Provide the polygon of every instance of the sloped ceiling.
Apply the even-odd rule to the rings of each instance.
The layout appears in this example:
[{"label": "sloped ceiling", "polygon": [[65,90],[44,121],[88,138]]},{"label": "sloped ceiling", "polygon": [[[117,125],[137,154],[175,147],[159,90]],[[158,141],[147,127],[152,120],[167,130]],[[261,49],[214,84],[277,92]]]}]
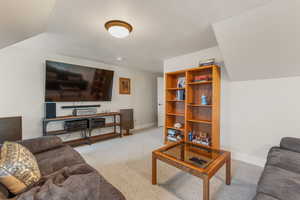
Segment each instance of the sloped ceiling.
[{"label": "sloped ceiling", "polygon": [[47,27],[49,17],[55,4],[55,0],[1,0],[0,3],[0,49],[33,36],[45,31]]},{"label": "sloped ceiling", "polygon": [[[271,0],[228,0],[224,1],[216,0],[190,0],[186,1],[178,0],[91,0],[63,0],[57,2],[51,18],[49,24],[48,32],[57,37],[57,45],[61,46],[59,53],[67,55],[86,58],[114,64],[121,66],[133,67],[156,72],[162,72],[163,68],[163,60],[168,58],[211,47],[217,44],[211,25],[212,23],[241,13],[247,10],[264,4]],[[117,19],[124,20],[132,24],[134,29],[132,33],[128,38],[122,39],[117,39],[110,36],[104,28],[104,22],[113,19]],[[115,59],[118,57],[124,57],[123,61],[119,62]]]},{"label": "sloped ceiling", "polygon": [[[245,12],[268,3],[273,0],[228,0],[224,1],[216,0],[191,0],[187,1],[177,0],[99,0],[63,0],[59,1],[51,0],[1,0],[0,13],[0,49],[43,32],[47,33],[42,37],[47,38],[42,46],[51,41],[48,48],[52,48],[55,53],[129,67],[156,72],[163,72],[163,60],[180,55],[201,50],[217,45],[216,39],[211,24]],[[134,29],[131,35],[124,39],[117,39],[110,36],[104,27],[104,23],[112,19],[118,19],[127,21],[133,25]],[[117,61],[118,56],[124,58],[122,61]]]},{"label": "sloped ceiling", "polygon": [[214,28],[218,43],[222,53],[229,76],[233,80],[239,81],[257,79],[264,79],[285,77],[292,76],[300,76],[300,63],[299,59],[300,45],[300,0],[275,0],[270,3],[247,12],[241,15],[214,24]]}]

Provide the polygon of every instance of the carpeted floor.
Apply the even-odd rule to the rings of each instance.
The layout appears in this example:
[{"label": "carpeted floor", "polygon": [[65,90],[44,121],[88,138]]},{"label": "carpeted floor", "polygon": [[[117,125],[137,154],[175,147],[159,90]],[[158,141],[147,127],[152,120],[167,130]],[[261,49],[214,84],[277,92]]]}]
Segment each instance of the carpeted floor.
[{"label": "carpeted floor", "polygon": [[[158,161],[158,185],[154,186],[151,183],[151,152],[162,145],[162,129],[154,128],[153,129],[145,130],[128,137],[118,138],[97,143],[90,146],[84,146],[76,148],[83,156],[89,164],[95,168],[110,182],[115,186],[126,196],[127,200],[202,200],[202,181],[198,178],[181,171],[173,167]],[[262,168],[237,161],[232,161],[232,173],[233,177],[231,186],[226,186],[224,182],[225,172],[225,168],[222,168],[210,182],[210,194],[212,200],[252,200],[255,194],[256,185],[262,171]]]}]

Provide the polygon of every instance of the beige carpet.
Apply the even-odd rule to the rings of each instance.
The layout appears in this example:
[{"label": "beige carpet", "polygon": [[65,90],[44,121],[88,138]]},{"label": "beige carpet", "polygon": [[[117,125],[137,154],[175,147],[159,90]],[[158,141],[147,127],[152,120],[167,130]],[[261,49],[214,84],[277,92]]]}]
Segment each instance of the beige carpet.
[{"label": "beige carpet", "polygon": [[[89,164],[95,168],[110,182],[116,187],[126,196],[127,200],[202,200],[202,181],[198,178],[181,171],[164,163],[158,162],[158,185],[154,186],[151,183],[151,151],[162,146],[162,129],[154,128],[137,133],[132,136],[114,139],[101,142],[88,146],[84,146],[76,148],[83,156]],[[255,194],[256,186],[257,182],[262,171],[262,168],[237,161],[233,161],[232,165],[233,169],[233,178],[231,187],[224,184],[225,168],[221,169],[215,177],[211,181],[211,200],[252,200]]]}]

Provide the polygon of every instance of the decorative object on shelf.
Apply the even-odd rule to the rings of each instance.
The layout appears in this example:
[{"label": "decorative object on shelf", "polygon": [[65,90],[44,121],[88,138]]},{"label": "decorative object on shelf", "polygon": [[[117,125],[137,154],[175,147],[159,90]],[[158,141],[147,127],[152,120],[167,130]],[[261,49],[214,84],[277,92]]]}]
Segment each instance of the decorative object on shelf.
[{"label": "decorative object on shelf", "polygon": [[131,93],[131,80],[128,78],[119,78],[119,94],[125,94],[130,95]]},{"label": "decorative object on shelf", "polygon": [[185,77],[179,77],[177,81],[177,88],[184,88],[185,86]]},{"label": "decorative object on shelf", "polygon": [[168,129],[168,134],[167,139],[170,141],[174,142],[181,141],[183,138],[183,136],[181,132],[177,130],[172,129]]},{"label": "decorative object on shelf", "polygon": [[200,60],[199,63],[199,67],[208,66],[216,64],[215,63],[215,58],[209,58],[211,59]]},{"label": "decorative object on shelf", "polygon": [[181,100],[179,101],[185,100],[185,90],[178,90],[176,94],[176,100]]},{"label": "decorative object on shelf", "polygon": [[193,82],[200,82],[211,81],[212,80],[212,76],[210,74],[208,75],[198,75],[194,76],[194,78]]},{"label": "decorative object on shelf", "polygon": [[205,145],[210,146],[211,144],[211,140],[208,133],[204,132],[199,132],[199,135],[193,135],[193,132],[191,138],[188,139],[191,139],[192,142]]},{"label": "decorative object on shelf", "polygon": [[174,129],[168,129],[168,135],[175,135],[176,134],[176,130]]},{"label": "decorative object on shelf", "polygon": [[208,105],[207,98],[205,95],[202,95],[201,98],[201,104],[204,105]]},{"label": "decorative object on shelf", "polygon": [[178,129],[182,128],[182,124],[180,123],[175,123],[174,126],[174,128]]},{"label": "decorative object on shelf", "polygon": [[189,141],[193,141],[193,133],[191,131],[188,135]]}]

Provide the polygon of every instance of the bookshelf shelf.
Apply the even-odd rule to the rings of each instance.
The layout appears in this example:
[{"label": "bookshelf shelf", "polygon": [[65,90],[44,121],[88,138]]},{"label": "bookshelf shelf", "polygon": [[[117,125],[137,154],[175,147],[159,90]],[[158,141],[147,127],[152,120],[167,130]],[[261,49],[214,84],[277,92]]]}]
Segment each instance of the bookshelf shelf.
[{"label": "bookshelf shelf", "polygon": [[188,104],[188,106],[195,107],[212,107],[212,105],[208,105],[196,104]]},{"label": "bookshelf shelf", "polygon": [[196,85],[209,84],[213,83],[213,81],[204,81],[202,82],[189,82],[188,85]]},{"label": "bookshelf shelf", "polygon": [[185,100],[167,100],[167,102],[183,102],[184,104]]},{"label": "bookshelf shelf", "polygon": [[171,126],[167,126],[168,129],[172,129],[177,130],[183,132],[184,130],[184,126],[183,128],[179,128],[179,129]]},{"label": "bookshelf shelf", "polygon": [[200,120],[190,119],[186,121],[196,123],[208,124],[212,124],[212,121],[202,120]]},{"label": "bookshelf shelf", "polygon": [[[210,66],[200,67],[174,72],[165,73],[166,96],[165,125],[165,130],[164,134],[165,138],[165,143],[169,142],[168,138],[169,134],[168,133],[169,129],[177,130],[179,135],[181,133],[183,137],[183,141],[188,142],[198,141],[199,137],[201,140],[204,133],[209,140],[209,146],[218,149],[220,146],[220,135],[219,131],[220,127],[220,122],[219,118],[220,110],[220,68],[216,65],[212,65]],[[173,127],[175,123],[181,123],[184,128],[177,129]],[[184,79],[186,84],[183,88],[178,87],[178,83]],[[202,105],[203,95],[206,98],[208,105]],[[182,99],[178,100],[179,91],[184,93],[179,94]],[[193,137],[190,138],[191,133]],[[193,138],[193,141],[189,140]]]},{"label": "bookshelf shelf", "polygon": [[172,91],[181,90],[185,90],[185,88],[167,88],[167,90],[172,90],[170,91],[174,90]]},{"label": "bookshelf shelf", "polygon": [[184,117],[184,113],[167,113],[167,115],[175,116],[179,116]]}]

